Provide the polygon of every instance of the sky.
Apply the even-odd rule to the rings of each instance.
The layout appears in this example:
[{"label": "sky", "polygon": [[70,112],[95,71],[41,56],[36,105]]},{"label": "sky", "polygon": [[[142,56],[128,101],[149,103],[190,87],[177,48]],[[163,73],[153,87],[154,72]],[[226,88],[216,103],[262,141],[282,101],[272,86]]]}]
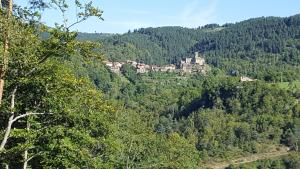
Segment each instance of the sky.
[{"label": "sky", "polygon": [[[233,23],[256,17],[267,16],[275,16],[286,17],[300,13],[300,0],[93,0],[93,4],[105,12],[103,14],[104,22],[95,18],[91,18],[83,23],[76,25],[73,29],[81,32],[102,33],[124,33],[135,29],[149,27],[174,26],[178,26],[194,28],[212,23],[224,24],[225,23]],[[44,12],[42,21],[48,25],[53,26],[55,22],[61,24],[62,18],[59,11],[49,10]],[[69,23],[75,22],[75,7],[71,6],[68,12]],[[27,0],[15,0],[15,4],[25,5]],[[75,0],[66,0],[72,2]]]}]

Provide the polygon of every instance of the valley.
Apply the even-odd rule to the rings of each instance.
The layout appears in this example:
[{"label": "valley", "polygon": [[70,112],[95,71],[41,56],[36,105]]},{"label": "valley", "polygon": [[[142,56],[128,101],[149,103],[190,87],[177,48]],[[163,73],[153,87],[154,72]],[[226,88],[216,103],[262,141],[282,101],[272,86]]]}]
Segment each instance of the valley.
[{"label": "valley", "polygon": [[[135,28],[124,33],[98,33],[101,29],[86,33],[81,33],[97,24],[96,20],[104,24],[111,24],[108,30],[121,29],[125,25],[135,25],[142,27],[140,22],[133,22],[133,17],[149,16],[154,17],[155,13],[145,11],[129,10],[123,7],[130,3],[106,1],[104,7],[111,5],[111,9],[119,15],[129,18],[116,22],[108,11],[107,23],[101,9],[91,1],[39,0],[22,1],[2,0],[0,10],[0,168],[11,169],[77,169],[81,168],[86,169],[212,169],[299,169],[300,163],[300,14],[278,17],[259,17],[233,23],[217,24],[213,23],[195,27],[183,25],[179,26],[161,26],[141,28]],[[182,10],[183,15],[178,18],[198,24],[191,15],[198,12],[198,0],[195,1]],[[156,19],[162,19],[168,7],[165,7]],[[171,2],[178,5],[176,9],[181,7],[185,1]],[[185,23],[175,18],[176,23]],[[217,1],[212,7],[217,8]],[[150,1],[159,9],[154,1]],[[60,23],[54,20],[60,18]],[[87,21],[91,17],[95,19]],[[116,7],[121,4],[122,8]]]}]

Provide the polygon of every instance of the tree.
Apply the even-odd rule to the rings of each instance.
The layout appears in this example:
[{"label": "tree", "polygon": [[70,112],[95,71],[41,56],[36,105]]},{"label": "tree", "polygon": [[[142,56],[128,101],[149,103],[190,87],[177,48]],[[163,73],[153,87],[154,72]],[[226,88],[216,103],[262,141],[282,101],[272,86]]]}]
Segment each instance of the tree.
[{"label": "tree", "polygon": [[[52,72],[54,76],[47,77],[45,72],[51,73],[51,69],[54,66],[48,63],[55,59],[64,59],[78,53],[86,58],[98,56],[92,51],[95,47],[94,43],[89,43],[77,42],[75,39],[77,34],[68,30],[73,26],[83,21],[92,16],[95,16],[101,19],[102,11],[92,6],[92,2],[83,4],[76,0],[75,4],[80,10],[77,14],[78,20],[72,24],[68,25],[65,17],[63,23],[55,28],[48,28],[39,24],[37,20],[33,20],[26,22],[28,15],[33,19],[37,14],[34,10],[45,8],[51,5],[57,6],[64,17],[67,10],[68,6],[64,0],[59,0],[46,2],[39,0],[30,0],[31,8],[19,10],[16,16],[12,16],[12,0],[8,1],[7,17],[1,17],[1,29],[4,34],[1,38],[3,41],[3,52],[2,63],[0,69],[0,96],[3,94],[4,98],[1,105],[1,110],[6,113],[0,114],[4,119],[3,124],[6,123],[5,129],[1,138],[0,152],[2,157],[1,161],[8,163],[16,157],[14,154],[20,155],[21,151],[24,151],[23,164],[23,168],[26,168],[29,160],[36,156],[29,157],[29,152],[32,148],[29,145],[34,144],[31,142],[28,146],[28,143],[20,140],[32,140],[36,141],[34,135],[28,133],[36,123],[30,120],[35,119],[40,123],[46,122],[36,116],[52,115],[54,105],[47,107],[48,102],[54,101],[46,99],[49,94],[48,84],[46,84],[47,78],[54,78],[56,74]],[[49,32],[49,37],[45,39],[41,40],[39,36],[36,32],[42,32]],[[4,87],[4,76],[8,84]],[[5,88],[6,93],[3,93],[3,88]],[[25,126],[23,120],[27,121]],[[60,105],[60,102],[55,103]],[[37,91],[31,90],[36,89]]]},{"label": "tree", "polygon": [[128,64],[124,64],[121,68],[121,72],[130,82],[135,83],[136,79],[137,81],[138,76],[135,68],[132,66]]},{"label": "tree", "polygon": [[[1,60],[0,69],[0,106],[2,102],[2,101],[4,85],[4,79],[8,66],[9,58],[9,38],[10,34],[9,32],[11,28],[10,23],[10,21],[12,13],[13,8],[13,4],[12,0],[5,0],[3,1],[4,2],[0,1],[1,2],[1,6],[5,8],[6,12],[6,16],[5,23],[6,23],[4,27],[5,28],[3,32],[3,42],[4,46],[3,53]],[[4,11],[1,11],[2,18]],[[2,3],[4,4],[3,6]]]}]

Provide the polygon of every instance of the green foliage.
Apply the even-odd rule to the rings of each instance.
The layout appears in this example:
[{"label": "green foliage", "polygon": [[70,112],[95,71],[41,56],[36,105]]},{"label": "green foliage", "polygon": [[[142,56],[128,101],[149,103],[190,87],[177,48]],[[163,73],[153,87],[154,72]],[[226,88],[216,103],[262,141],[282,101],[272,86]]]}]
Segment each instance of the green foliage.
[{"label": "green foliage", "polygon": [[200,40],[193,49],[204,53],[209,63],[228,71],[236,70],[243,74],[247,75],[268,81],[290,81],[295,79],[299,79],[299,76],[293,73],[299,71],[299,48],[296,47],[299,45],[299,25],[298,21],[300,16],[298,15],[285,18],[267,17],[252,19],[231,25],[216,33],[212,33]]},{"label": "green foliage", "polygon": [[[104,100],[101,92],[85,77],[76,76],[72,68],[74,64],[69,62],[74,56],[79,56],[84,62],[99,60],[100,56],[95,50],[96,44],[92,42],[79,42],[75,40],[78,33],[68,31],[69,27],[62,25],[55,28],[47,28],[34,21],[25,23],[24,13],[8,19],[1,17],[1,30],[9,30],[9,51],[7,71],[5,75],[5,89],[4,98],[1,104],[1,123],[0,130],[1,136],[0,163],[8,165],[12,168],[21,168],[27,161],[29,167],[37,168],[114,168],[113,155],[115,151],[115,142],[111,137],[114,130],[113,125],[115,121],[115,110],[108,102]],[[78,14],[83,21],[90,16],[101,16],[101,12],[90,3],[85,5],[76,0],[76,4],[86,12]],[[32,1],[33,9],[50,7],[42,1]],[[64,13],[68,7],[65,1],[52,1]],[[41,39],[39,35],[40,31],[49,33],[47,38]],[[24,8],[23,12],[28,12],[32,9]],[[1,48],[5,48],[1,42]],[[4,38],[0,37],[2,43]]]},{"label": "green foliage", "polygon": [[230,166],[226,168],[228,169],[245,169],[249,168],[258,169],[264,168],[279,169],[298,169],[300,165],[299,160],[299,153],[292,153],[292,154],[282,157],[274,159],[264,160],[262,160],[248,164],[244,164],[240,166]]},{"label": "green foliage", "polygon": [[299,14],[288,18],[267,17],[252,19],[234,24],[226,24],[222,26],[212,24],[195,29],[176,27],[144,28],[121,35],[84,34],[80,36],[81,39],[98,40],[103,44],[103,48],[100,49],[109,60],[116,61],[125,61],[129,59],[150,64],[164,65],[172,63],[178,64],[182,58],[190,57],[196,50],[202,53],[208,63],[230,74],[237,72],[241,75],[245,75],[272,82],[292,81],[300,78],[296,72],[299,72],[300,55],[299,48],[300,44],[299,39]]},{"label": "green foliage", "polygon": [[[109,59],[113,61],[124,61],[129,59],[152,64],[178,63],[180,59],[190,55],[194,51],[201,51],[209,63],[215,66],[212,71],[205,76],[199,75],[183,76],[173,73],[152,72],[147,74],[136,74],[134,68],[126,64],[121,68],[121,77],[106,78],[109,82],[101,80],[99,85],[110,84],[110,87],[106,88],[106,97],[113,101],[117,111],[116,131],[113,135],[117,142],[115,160],[117,168],[197,168],[197,161],[218,160],[230,159],[244,155],[267,152],[283,144],[294,150],[298,150],[299,138],[298,128],[299,112],[299,90],[295,87],[286,90],[278,84],[268,84],[263,81],[278,82],[298,80],[297,54],[296,50],[297,39],[292,39],[298,34],[297,21],[287,24],[287,20],[296,19],[300,16],[293,16],[288,18],[258,18],[239,23],[220,26],[216,25],[208,25],[202,28],[194,29],[189,29],[174,27],[140,29],[123,35],[98,35],[93,37],[91,33],[84,38],[82,33],[80,39],[100,39],[102,43],[101,52]],[[265,80],[253,82],[240,82],[237,77],[228,77],[223,75],[228,73],[235,76],[246,75]],[[262,167],[281,167],[284,162],[269,162]],[[99,70],[104,77],[109,77],[110,71]],[[288,53],[294,60],[290,61],[285,58]],[[287,29],[292,34],[285,34],[283,29]],[[247,167],[254,168],[255,164]],[[91,71],[84,68],[87,73]]]},{"label": "green foliage", "polygon": [[44,99],[47,104],[47,108],[53,112],[51,115],[41,118],[44,124],[43,128],[39,131],[39,135],[36,139],[36,147],[41,154],[37,156],[36,160],[32,161],[32,167],[47,166],[51,166],[55,168],[108,168],[112,167],[110,153],[114,152],[114,142],[110,138],[110,133],[112,133],[112,125],[115,119],[114,108],[104,101],[103,101],[100,93],[85,79],[76,79],[70,72],[66,71],[62,67],[58,67],[59,71],[51,81],[56,82],[51,86],[48,87],[48,96]]},{"label": "green foliage", "polygon": [[121,68],[120,70],[123,76],[125,76],[130,82],[135,83],[136,79],[137,81],[138,75],[135,68],[132,66],[128,64],[124,64]]},{"label": "green foliage", "polygon": [[170,63],[178,63],[182,57],[186,57],[186,52],[197,42],[197,38],[201,37],[204,33],[204,31],[200,29],[195,30],[191,29],[187,29],[179,27],[163,27],[161,28],[149,28],[136,30],[132,33],[122,35],[106,36],[98,37],[104,45],[101,51],[106,55],[108,59],[113,60],[124,61],[128,59],[146,63],[151,64],[155,64],[162,65]]},{"label": "green foliage", "polygon": [[[13,125],[6,144],[0,151],[0,164],[9,164],[11,168],[21,168],[26,160],[31,168],[199,168],[199,161],[230,159],[244,155],[265,152],[282,144],[295,151],[299,151],[300,137],[300,95],[296,85],[283,83],[268,84],[262,81],[248,82],[241,82],[235,77],[223,76],[227,73],[234,75],[248,75],[272,82],[298,80],[299,48],[299,15],[286,18],[258,18],[234,24],[219,25],[212,24],[196,29],[189,29],[177,27],[149,28],[136,30],[123,35],[98,35],[103,46],[94,42],[95,37],[85,37],[75,32],[70,32],[69,28],[91,16],[95,16],[101,19],[102,11],[92,6],[92,3],[83,4],[76,0],[75,4],[79,9],[77,22],[69,24],[66,18],[54,28],[48,28],[41,26],[34,20],[25,23],[25,19],[38,17],[37,11],[55,6],[64,14],[68,8],[67,1],[61,0],[50,1],[32,0],[30,4],[32,8],[24,9],[18,8],[16,16],[8,19],[0,18],[0,31],[9,31],[10,40],[8,68],[5,77],[5,91],[0,113],[0,141],[4,140],[7,127],[13,117]],[[112,60],[122,61],[129,59],[152,64],[178,63],[181,59],[188,56],[195,51],[203,52],[208,62],[216,67],[209,74],[184,76],[170,72],[151,72],[147,74],[137,74],[133,67],[126,64],[122,67],[120,76],[113,74],[102,62],[105,56]],[[299,155],[295,153],[291,156],[248,164],[240,168],[298,168]],[[4,48],[2,35],[0,47]],[[43,31],[47,36],[40,38]]]},{"label": "green foliage", "polygon": [[217,159],[229,159],[233,157],[249,153],[258,153],[265,152],[280,144],[284,144],[293,148],[297,143],[293,140],[298,130],[294,129],[296,122],[293,118],[298,118],[298,112],[297,95],[291,91],[283,90],[260,81],[254,82],[239,82],[237,78],[219,77],[213,77],[193,76],[189,77],[179,76],[175,74],[161,73],[152,73],[152,74],[142,76],[134,84],[129,83],[123,88],[121,88],[121,93],[117,98],[123,100],[126,109],[131,109],[139,113],[145,123],[154,128],[157,133],[165,135],[176,133],[188,140],[189,144],[194,145],[198,150],[202,159],[205,160],[212,158]]}]

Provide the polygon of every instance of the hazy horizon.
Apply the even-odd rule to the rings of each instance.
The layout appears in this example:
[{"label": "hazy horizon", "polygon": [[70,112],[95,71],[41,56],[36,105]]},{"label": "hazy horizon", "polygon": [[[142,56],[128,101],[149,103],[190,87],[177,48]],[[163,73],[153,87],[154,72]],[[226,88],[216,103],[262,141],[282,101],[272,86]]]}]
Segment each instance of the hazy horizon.
[{"label": "hazy horizon", "polygon": [[[125,33],[129,30],[151,27],[176,26],[191,28],[195,28],[209,24],[216,23],[221,25],[227,23],[234,23],[253,18],[273,16],[278,17],[286,17],[298,14],[300,13],[300,3],[295,0],[281,1],[283,0],[267,0],[263,1],[255,0],[250,1],[230,0],[226,1],[222,0],[166,0],[162,1],[156,0],[148,1],[128,0],[124,1],[118,0],[104,0],[98,1],[93,0],[94,4],[104,11],[103,15],[104,21],[100,21],[94,18],[92,18],[83,23],[76,26],[73,30],[77,30],[81,32],[94,33]],[[42,21],[49,26],[54,26],[54,22],[59,22],[62,20],[55,10],[47,10]],[[74,14],[76,10],[72,5],[69,12],[68,10],[68,17],[70,21],[75,20]],[[19,0],[15,0],[15,3],[22,5],[26,5],[26,2]]]},{"label": "hazy horizon", "polygon": [[188,27],[177,25],[172,25],[158,26],[154,27],[156,26],[143,27],[139,27],[128,30],[124,32],[90,32],[78,31],[81,33],[89,33],[93,34],[91,33],[108,34],[124,34],[128,32],[129,31],[134,32],[132,31],[137,30],[145,28],[145,29],[150,28],[155,28],[172,27],[180,27],[190,29],[197,29],[197,28],[212,24],[219,24],[217,25],[222,26],[226,24],[234,24],[245,21],[252,19],[260,18],[263,17],[267,18],[268,17],[278,17],[282,18],[289,17],[297,15],[300,15],[300,13],[295,13],[297,14],[286,16],[263,16],[250,18],[234,22],[228,22],[220,24],[221,23],[208,23],[204,25],[200,25],[195,27]]}]

